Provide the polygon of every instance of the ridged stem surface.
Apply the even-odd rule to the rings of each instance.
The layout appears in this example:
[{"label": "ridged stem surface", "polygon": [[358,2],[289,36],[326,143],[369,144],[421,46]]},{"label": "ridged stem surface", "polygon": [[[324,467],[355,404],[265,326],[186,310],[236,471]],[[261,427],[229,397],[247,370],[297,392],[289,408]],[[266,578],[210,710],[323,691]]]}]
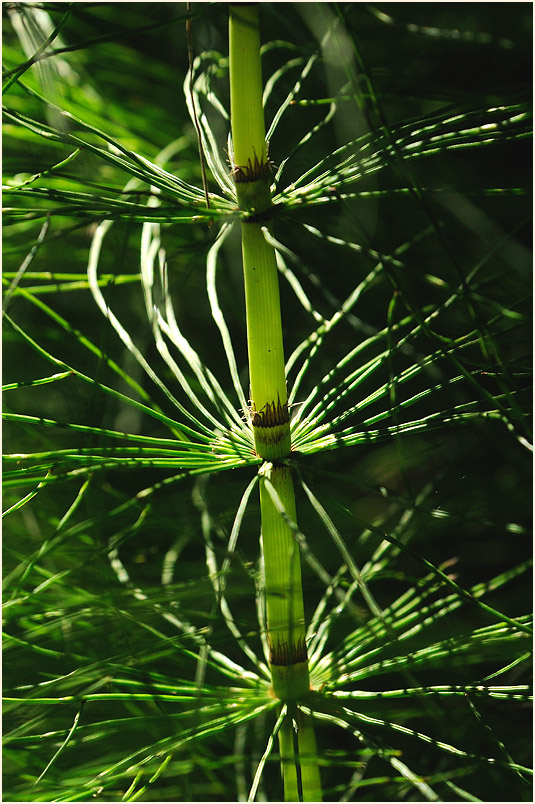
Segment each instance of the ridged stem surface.
[{"label": "ridged stem surface", "polygon": [[243,221],[241,225],[244,274],[252,415],[252,420],[257,454],[268,460],[286,457],[290,452],[290,432],[288,411],[281,315],[277,267],[273,247],[265,240],[260,224]]},{"label": "ridged stem surface", "polygon": [[[273,693],[291,708],[294,716],[285,718],[279,737],[286,801],[321,801],[321,789],[312,721],[299,710],[296,701],[310,692],[299,548],[290,523],[296,523],[295,497],[291,469],[283,462],[290,454],[291,448],[277,263],[274,248],[265,239],[262,227],[271,204],[270,186],[271,169],[268,161],[263,113],[258,6],[254,4],[230,5],[229,20],[229,55],[233,165],[232,170],[239,207],[243,214],[241,226],[250,380],[250,413],[256,453],[265,460],[261,470],[260,496],[265,582],[267,625]],[[295,734],[292,723],[299,725]]]},{"label": "ridged stem surface", "polygon": [[279,742],[285,801],[290,802],[302,801],[307,802],[322,802],[322,791],[317,756],[317,751],[313,721],[310,716],[296,708],[287,714],[279,732]]},{"label": "ridged stem surface", "polygon": [[[283,700],[292,700],[309,692],[309,682],[304,612],[299,549],[286,516],[296,522],[295,497],[291,469],[284,465],[263,464],[262,475],[271,483],[271,490],[263,480],[260,486],[260,495],[262,526],[262,540],[264,556],[268,636],[274,693]],[[275,492],[286,513],[283,517],[274,502],[273,492]]]},{"label": "ridged stem surface", "polygon": [[231,4],[229,12],[229,58],[231,114],[234,164],[238,166],[246,166],[249,160],[254,161],[255,156],[260,161],[266,161],[265,129],[262,100],[262,79],[260,53],[259,13],[256,4]]}]

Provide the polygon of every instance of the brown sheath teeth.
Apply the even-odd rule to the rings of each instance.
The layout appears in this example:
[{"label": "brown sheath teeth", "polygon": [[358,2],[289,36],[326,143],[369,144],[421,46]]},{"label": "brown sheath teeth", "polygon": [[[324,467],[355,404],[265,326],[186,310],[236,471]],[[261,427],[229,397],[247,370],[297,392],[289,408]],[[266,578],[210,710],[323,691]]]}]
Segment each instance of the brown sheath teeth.
[{"label": "brown sheath teeth", "polygon": [[277,666],[289,666],[307,661],[307,655],[306,646],[304,638],[300,638],[296,645],[289,646],[287,642],[278,643],[274,646],[270,644],[270,664]]},{"label": "brown sheath teeth", "polygon": [[269,160],[265,161],[259,160],[255,153],[254,160],[248,159],[247,165],[243,166],[234,166],[232,173],[233,180],[236,184],[253,182],[270,177],[272,172],[271,164]]},{"label": "brown sheath teeth", "polygon": [[254,411],[252,417],[252,423],[254,427],[266,428],[270,428],[289,423],[289,413],[287,404],[281,404],[280,399],[276,402],[268,403],[259,411]]}]

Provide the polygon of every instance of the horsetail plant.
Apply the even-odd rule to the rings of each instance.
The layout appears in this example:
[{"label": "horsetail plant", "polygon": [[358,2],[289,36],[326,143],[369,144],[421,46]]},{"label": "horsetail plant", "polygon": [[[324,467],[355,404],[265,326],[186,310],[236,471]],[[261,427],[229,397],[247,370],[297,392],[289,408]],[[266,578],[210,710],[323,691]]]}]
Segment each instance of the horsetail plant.
[{"label": "horsetail plant", "polygon": [[[265,461],[260,471],[260,499],[269,660],[274,694],[288,706],[288,712],[278,732],[286,801],[321,801],[321,790],[312,720],[297,709],[296,701],[309,693],[310,687],[299,549],[290,523],[296,524],[296,510],[292,471],[285,461],[290,455],[291,444],[277,263],[274,246],[266,239],[262,221],[271,206],[271,170],[265,138],[260,51],[259,15],[257,4],[230,5],[229,22],[229,64],[233,170],[239,208],[244,214],[241,229],[251,396],[250,411],[256,454]],[[282,507],[282,513],[276,506],[276,500]]]},{"label": "horsetail plant", "polygon": [[[529,504],[529,367],[526,330],[531,317],[524,151],[530,133],[531,85],[525,94],[526,14],[516,5],[399,4],[387,10],[364,4],[67,4],[6,4],[4,94],[5,209],[4,298],[5,441],[4,474],[4,793],[16,801],[370,800],[374,801],[531,800],[527,677],[531,655]],[[177,104],[177,67],[184,77],[184,103]]]}]

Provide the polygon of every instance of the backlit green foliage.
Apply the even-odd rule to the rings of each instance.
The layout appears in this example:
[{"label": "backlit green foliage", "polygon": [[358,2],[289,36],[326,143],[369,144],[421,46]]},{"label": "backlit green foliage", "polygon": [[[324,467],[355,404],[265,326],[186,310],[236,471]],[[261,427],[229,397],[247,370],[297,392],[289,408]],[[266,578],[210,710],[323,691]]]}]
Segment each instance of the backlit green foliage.
[{"label": "backlit green foliage", "polygon": [[[263,576],[259,558],[258,461],[247,419],[248,379],[237,206],[228,158],[229,113],[226,4],[192,4],[193,76],[189,76],[184,4],[4,4],[4,617],[4,796],[15,801],[281,800],[277,734],[285,711],[270,693]],[[526,4],[267,4],[262,4],[264,106],[274,174],[272,224],[280,280],[299,527],[290,522],[302,559],[312,691],[301,710],[314,718],[325,800],[531,800],[529,682],[531,646],[530,541],[530,216],[531,7]],[[208,205],[199,162],[194,106],[207,165]]]}]

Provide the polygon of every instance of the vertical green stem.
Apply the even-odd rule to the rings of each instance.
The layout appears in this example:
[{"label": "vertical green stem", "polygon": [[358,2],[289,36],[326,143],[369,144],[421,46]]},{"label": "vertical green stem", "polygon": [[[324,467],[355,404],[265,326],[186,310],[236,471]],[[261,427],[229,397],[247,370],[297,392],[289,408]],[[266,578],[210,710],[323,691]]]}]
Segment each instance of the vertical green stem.
[{"label": "vertical green stem", "polygon": [[279,740],[286,801],[321,801],[321,790],[312,720],[300,711],[296,700],[309,692],[308,662],[299,550],[289,521],[296,522],[295,497],[291,470],[284,462],[290,453],[291,445],[277,267],[274,248],[265,240],[261,221],[271,204],[270,186],[271,170],[267,154],[263,113],[258,4],[230,5],[229,32],[229,53],[233,166],[232,171],[240,210],[244,213],[241,225],[251,396],[251,416],[256,452],[264,461],[261,471],[260,497],[266,592],[267,626],[273,689],[275,695],[288,703],[289,712],[279,733]]},{"label": "vertical green stem", "polygon": [[267,157],[262,99],[262,79],[260,55],[260,38],[258,9],[255,3],[241,3],[234,5],[230,4],[229,39],[231,111],[234,165],[245,166],[250,159],[253,163],[255,156],[261,162],[265,162]]},{"label": "vertical green stem", "polygon": [[251,393],[252,420],[257,454],[269,460],[286,457],[290,451],[290,436],[277,268],[274,248],[266,242],[258,218],[271,206],[270,187],[271,171],[267,157],[262,101],[262,88],[258,10],[255,4],[230,5],[229,44],[231,117],[233,146],[233,173],[240,209],[248,214],[241,224]]},{"label": "vertical green stem", "polygon": [[286,384],[277,266],[273,247],[265,240],[260,224],[244,221],[241,225],[246,308],[252,415],[252,421],[257,453],[267,460],[283,458],[289,454],[291,446]]},{"label": "vertical green stem", "polygon": [[[292,700],[309,692],[308,664],[305,637],[305,626],[299,550],[289,524],[279,511],[265,482],[261,482],[260,495],[262,526],[262,539],[264,558],[268,636],[270,648],[270,661],[274,693],[282,699]],[[260,473],[271,483],[271,491],[276,494],[288,517],[295,522],[295,498],[291,470],[288,466],[265,463]]]},{"label": "vertical green stem", "polygon": [[279,742],[285,801],[289,802],[300,801],[307,801],[318,802],[322,801],[322,791],[317,758],[317,750],[313,723],[310,717],[306,715],[296,707],[292,709],[289,705],[287,714],[279,732]]}]

